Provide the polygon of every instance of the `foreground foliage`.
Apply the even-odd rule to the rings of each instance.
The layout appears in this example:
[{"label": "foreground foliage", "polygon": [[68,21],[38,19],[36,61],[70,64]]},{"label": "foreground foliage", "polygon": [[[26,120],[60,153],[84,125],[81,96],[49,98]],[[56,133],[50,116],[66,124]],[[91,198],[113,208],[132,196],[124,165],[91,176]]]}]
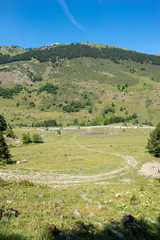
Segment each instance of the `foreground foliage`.
[{"label": "foreground foliage", "polygon": [[7,124],[5,119],[3,115],[0,115],[0,130],[1,132],[6,130],[7,128]]},{"label": "foreground foliage", "polygon": [[147,148],[149,153],[151,153],[154,157],[158,157],[159,159],[160,155],[160,123],[158,123],[155,130],[154,131],[150,133],[150,138],[148,140]]},{"label": "foreground foliage", "polygon": [[6,164],[11,162],[11,155],[10,155],[8,147],[3,136],[2,132],[0,132],[0,165],[2,164]]}]

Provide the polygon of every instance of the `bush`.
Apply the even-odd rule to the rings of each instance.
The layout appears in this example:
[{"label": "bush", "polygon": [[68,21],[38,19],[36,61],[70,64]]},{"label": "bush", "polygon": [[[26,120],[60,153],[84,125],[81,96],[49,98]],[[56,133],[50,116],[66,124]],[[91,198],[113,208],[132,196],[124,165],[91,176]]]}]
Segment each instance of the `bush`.
[{"label": "bush", "polygon": [[77,101],[72,101],[70,104],[63,106],[62,110],[65,112],[69,112],[67,113],[74,112],[79,112],[80,110],[81,109],[85,107],[81,102]]},{"label": "bush", "polygon": [[158,123],[154,131],[150,133],[150,138],[148,139],[148,143],[146,147],[147,148],[149,153],[151,153],[154,157],[158,157],[159,159],[160,155],[160,123]]},{"label": "bush", "polygon": [[31,125],[34,127],[56,127],[58,125],[56,121],[57,120],[53,120],[51,120],[53,119],[47,120],[37,123]]},{"label": "bush", "polygon": [[104,110],[104,114],[108,114],[110,112],[115,113],[115,112],[114,108],[110,107],[106,107]]},{"label": "bush", "polygon": [[27,144],[32,142],[31,139],[30,134],[28,133],[26,134],[22,134],[22,142],[23,144]]},{"label": "bush", "polygon": [[30,102],[29,104],[31,108],[34,108],[36,106],[34,102]]},{"label": "bush", "polygon": [[46,84],[41,86],[39,89],[39,93],[44,92],[42,91],[46,91],[48,93],[57,94],[57,90],[60,88],[57,86],[55,86],[51,83],[46,83]]},{"label": "bush", "polygon": [[6,164],[11,162],[11,156],[9,152],[9,150],[4,138],[2,132],[0,132],[0,164]]},{"label": "bush", "polygon": [[73,125],[78,125],[78,119],[74,119]]},{"label": "bush", "polygon": [[7,128],[5,132],[5,134],[7,137],[14,138],[16,137],[13,130],[11,128]]},{"label": "bush", "polygon": [[37,75],[34,76],[30,79],[34,82],[38,81],[42,81],[43,80],[42,76],[35,76]]},{"label": "bush", "polygon": [[104,122],[104,125],[106,125],[114,123],[121,123],[126,121],[127,119],[122,117],[118,117],[114,116],[116,117],[111,117],[110,119],[106,119]]},{"label": "bush", "polygon": [[88,113],[92,113],[92,108],[89,108],[88,111]]},{"label": "bush", "polygon": [[0,87],[0,96],[2,96],[2,98],[9,98],[7,99],[14,97],[12,96],[17,95],[22,91],[23,87],[21,85],[17,84],[14,88],[4,88]]},{"label": "bush", "polygon": [[42,137],[38,134],[33,134],[32,139],[33,143],[43,143],[43,141]]}]

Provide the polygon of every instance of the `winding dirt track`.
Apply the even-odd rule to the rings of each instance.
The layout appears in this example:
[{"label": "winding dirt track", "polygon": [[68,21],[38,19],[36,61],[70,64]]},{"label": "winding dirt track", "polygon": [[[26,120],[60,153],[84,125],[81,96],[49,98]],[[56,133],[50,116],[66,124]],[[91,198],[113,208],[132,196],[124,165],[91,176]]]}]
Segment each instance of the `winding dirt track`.
[{"label": "winding dirt track", "polygon": [[135,168],[138,163],[136,159],[131,156],[122,154],[108,152],[94,149],[91,149],[84,146],[75,139],[75,141],[78,147],[86,151],[96,152],[101,154],[108,155],[108,154],[117,156],[123,158],[126,163],[125,163],[124,167],[117,170],[105,173],[93,175],[81,175],[61,174],[55,173],[51,171],[45,171],[23,170],[12,170],[0,169],[0,177],[4,179],[11,180],[15,180],[19,181],[21,179],[28,179],[29,181],[41,184],[46,184],[52,186],[65,186],[65,185],[69,186],[85,184],[90,183],[100,184],[100,182],[105,180],[119,176],[121,176],[131,171]]}]

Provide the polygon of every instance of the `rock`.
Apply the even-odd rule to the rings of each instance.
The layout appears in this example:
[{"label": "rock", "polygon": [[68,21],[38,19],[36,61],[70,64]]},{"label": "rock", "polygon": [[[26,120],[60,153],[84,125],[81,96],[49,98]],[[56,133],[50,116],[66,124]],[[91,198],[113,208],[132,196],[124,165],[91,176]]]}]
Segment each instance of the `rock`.
[{"label": "rock", "polygon": [[113,202],[110,200],[106,201],[108,200],[104,201],[104,205],[105,204]]},{"label": "rock", "polygon": [[120,225],[121,223],[121,221],[117,220],[112,220],[112,223],[115,224],[116,224]]},{"label": "rock", "polygon": [[78,230],[76,231],[87,232],[87,230],[83,228],[81,227],[83,226],[73,225],[72,224],[72,228]]},{"label": "rock", "polygon": [[37,195],[37,197],[43,198],[43,196],[44,195],[41,194]]},{"label": "rock", "polygon": [[100,226],[98,227],[104,228],[104,224],[103,224],[99,222],[94,222],[94,224]]},{"label": "rock", "polygon": [[76,208],[76,211],[75,209],[73,213],[75,217],[77,217],[81,216],[81,214]]},{"label": "rock", "polygon": [[[61,233],[59,229],[53,224],[51,224],[48,228],[48,229],[51,233],[51,235],[56,236],[57,236]],[[53,237],[53,239],[54,239],[54,238]]]},{"label": "rock", "polygon": [[27,163],[27,161],[28,160],[24,159],[19,162],[21,163]]},{"label": "rock", "polygon": [[117,220],[113,220],[112,223],[113,223],[113,227],[114,229],[118,229],[120,227],[121,221]]},{"label": "rock", "polygon": [[121,197],[121,193],[117,193],[115,196],[116,198],[120,198]]},{"label": "rock", "polygon": [[133,226],[140,229],[141,227],[141,225],[134,221],[133,222]]},{"label": "rock", "polygon": [[99,201],[98,204],[98,208],[100,211],[103,207]]},{"label": "rock", "polygon": [[124,216],[122,221],[124,224],[129,223],[134,223],[132,222],[136,219],[129,213],[126,213]]},{"label": "rock", "polygon": [[64,205],[65,202],[63,200],[59,200],[55,202],[59,205]]},{"label": "rock", "polygon": [[[116,235],[116,237],[121,238],[119,239],[124,239],[124,234],[116,230],[110,229],[110,231]],[[115,238],[115,239],[116,239],[117,238]]]}]

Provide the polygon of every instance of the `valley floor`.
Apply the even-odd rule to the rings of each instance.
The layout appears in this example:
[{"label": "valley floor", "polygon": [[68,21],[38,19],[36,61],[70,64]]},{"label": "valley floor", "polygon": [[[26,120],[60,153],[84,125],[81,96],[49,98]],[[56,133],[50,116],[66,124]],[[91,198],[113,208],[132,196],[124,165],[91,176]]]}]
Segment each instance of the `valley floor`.
[{"label": "valley floor", "polygon": [[[20,161],[25,158],[28,162],[21,164],[14,164],[0,168],[0,238],[4,240],[37,239],[107,239],[127,239],[154,239],[158,240],[159,230],[158,226],[160,209],[159,181],[152,176],[158,177],[158,172],[159,164],[158,160],[147,153],[145,148],[151,129],[146,127],[142,128],[102,127],[95,128],[65,129],[49,129],[49,131],[38,129],[30,129],[18,128],[14,131],[20,140],[23,133],[38,133],[43,137],[44,143],[40,144],[25,144],[9,147],[14,161]],[[145,170],[148,163],[153,174],[149,176],[145,176]],[[132,214],[135,218],[129,217],[126,213]]]}]

